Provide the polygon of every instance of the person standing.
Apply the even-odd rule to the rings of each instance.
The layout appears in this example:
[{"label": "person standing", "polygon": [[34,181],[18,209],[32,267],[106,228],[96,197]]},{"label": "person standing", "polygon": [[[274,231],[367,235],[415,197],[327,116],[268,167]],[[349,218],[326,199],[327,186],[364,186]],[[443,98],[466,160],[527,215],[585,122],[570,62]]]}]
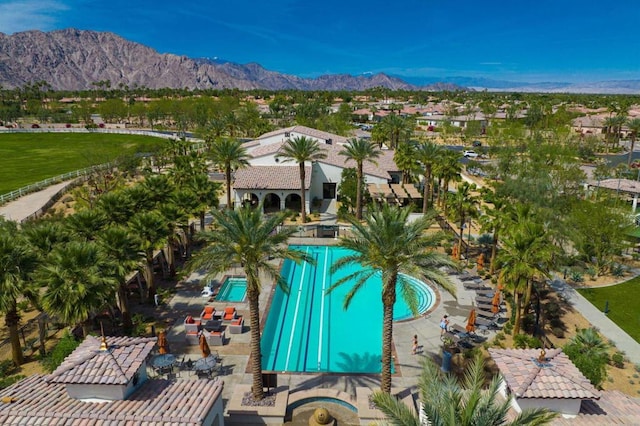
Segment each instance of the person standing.
[{"label": "person standing", "polygon": [[448,315],[445,314],[442,318],[440,322],[441,333],[441,337],[447,331],[448,325],[449,324]]},{"label": "person standing", "polygon": [[412,353],[413,355],[417,354],[418,346],[418,336],[416,335],[415,334],[413,338]]}]

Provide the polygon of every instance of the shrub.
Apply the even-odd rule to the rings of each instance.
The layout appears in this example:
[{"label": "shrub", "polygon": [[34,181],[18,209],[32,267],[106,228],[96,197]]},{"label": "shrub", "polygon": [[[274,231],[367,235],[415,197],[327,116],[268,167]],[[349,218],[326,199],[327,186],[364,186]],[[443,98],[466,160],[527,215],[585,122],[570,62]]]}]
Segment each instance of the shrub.
[{"label": "shrub", "polygon": [[576,283],[580,283],[584,281],[584,279],[582,273],[578,271],[572,271],[570,277],[572,281]]},{"label": "shrub", "polygon": [[513,329],[513,323],[509,321],[510,322],[505,323],[503,327],[504,332],[507,334],[511,334],[511,333]]},{"label": "shrub", "polygon": [[554,336],[558,338],[564,338],[565,334],[563,329],[558,327],[553,327],[551,331]]},{"label": "shrub", "polygon": [[617,263],[612,266],[611,271],[612,275],[616,277],[622,277],[624,274],[625,270],[623,265]]},{"label": "shrub", "polygon": [[41,362],[47,372],[53,372],[63,361],[71,353],[81,344],[73,337],[69,331],[65,331],[65,333],[53,349]]},{"label": "shrub", "polygon": [[132,318],[133,325],[132,336],[142,336],[146,335],[147,325],[144,319],[144,317],[140,314],[134,314]]},{"label": "shrub", "polygon": [[611,356],[611,360],[614,366],[618,368],[624,368],[624,354],[620,352],[616,352]]},{"label": "shrub", "polygon": [[597,271],[595,267],[591,266],[587,269],[587,274],[589,275],[591,280],[595,280],[597,276]]},{"label": "shrub", "polygon": [[514,337],[514,347],[519,348],[538,348],[542,347],[541,341],[536,337],[525,334],[519,334]]}]

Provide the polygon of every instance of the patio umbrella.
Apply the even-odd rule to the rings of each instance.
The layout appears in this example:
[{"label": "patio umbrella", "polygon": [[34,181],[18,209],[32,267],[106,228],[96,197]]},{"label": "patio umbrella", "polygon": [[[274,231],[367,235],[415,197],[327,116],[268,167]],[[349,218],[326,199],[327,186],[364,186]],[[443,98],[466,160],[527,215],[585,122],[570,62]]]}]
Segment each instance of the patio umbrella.
[{"label": "patio umbrella", "polygon": [[157,345],[158,345],[159,350],[159,354],[164,354],[168,353],[168,352],[167,348],[168,344],[165,331],[160,331],[158,335]]},{"label": "patio umbrella", "polygon": [[458,247],[455,243],[452,248],[452,252],[451,254],[452,258],[457,259],[458,255]]},{"label": "patio umbrella", "polygon": [[475,331],[475,329],[476,313],[475,308],[472,308],[469,314],[467,323],[466,327],[466,331],[470,333]]},{"label": "patio umbrella", "polygon": [[206,340],[205,334],[201,334],[199,338],[199,345],[203,358],[204,358],[208,357],[211,353],[210,347],[209,346]]},{"label": "patio umbrella", "polygon": [[477,263],[477,269],[478,271],[482,271],[484,266],[484,254],[482,253],[478,256]]},{"label": "patio umbrella", "polygon": [[500,309],[501,297],[501,292],[498,288],[495,292],[492,299],[492,307],[491,309],[493,313],[498,313]]}]

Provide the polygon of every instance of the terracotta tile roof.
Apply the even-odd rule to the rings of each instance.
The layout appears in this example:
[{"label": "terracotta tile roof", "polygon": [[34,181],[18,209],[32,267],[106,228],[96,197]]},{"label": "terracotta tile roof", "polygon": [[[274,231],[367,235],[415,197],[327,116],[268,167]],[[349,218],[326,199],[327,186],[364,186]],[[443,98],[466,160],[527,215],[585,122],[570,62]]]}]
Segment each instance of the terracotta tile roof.
[{"label": "terracotta tile roof", "polygon": [[43,376],[34,375],[0,391],[0,398],[4,397],[13,398],[13,402],[0,402],[0,424],[5,425],[31,424],[36,425],[111,425],[134,424],[183,426],[202,425],[203,421],[222,392],[223,382],[219,380],[148,380],[126,400],[119,400],[107,402],[86,402],[69,397],[64,384],[46,382]]},{"label": "terracotta tile roof", "polygon": [[324,140],[331,139],[334,144],[343,144],[347,142],[347,138],[346,137],[315,129],[304,126],[297,125],[291,127],[280,129],[260,135],[257,140],[268,138],[282,134],[295,132],[318,139]]},{"label": "terracotta tile roof", "polygon": [[72,354],[68,356],[58,368],[51,374],[47,376],[44,380],[55,383],[91,384],[127,384],[142,364],[155,345],[156,338],[107,337],[108,351],[100,351],[101,339],[90,335],[84,340]]},{"label": "terracotta tile roof", "polygon": [[601,396],[599,400],[584,400],[581,405],[581,409],[577,416],[573,418],[556,418],[551,424],[555,426],[576,425],[609,425],[613,424],[636,425],[640,425],[640,399],[631,397],[618,391],[602,391]]},{"label": "terracotta tile roof", "polygon": [[490,348],[489,352],[499,369],[506,383],[513,394],[520,398],[535,398],[586,399],[599,398],[600,394],[560,349],[549,349],[546,353],[543,363],[537,360],[540,355],[540,349],[496,349]]},{"label": "terracotta tile roof", "polygon": [[589,186],[599,188],[603,188],[611,190],[626,192],[631,194],[636,195],[640,194],[640,184],[637,180],[611,178],[598,181],[593,179],[588,181]]},{"label": "terracotta tile roof", "polygon": [[[377,165],[369,162],[363,163],[363,172],[367,175],[375,176],[385,179],[391,179],[389,172],[399,171],[393,159],[394,155],[394,151],[390,150],[382,150],[380,157],[376,159]],[[318,162],[344,168],[352,167],[356,168],[356,163],[339,154],[344,148],[339,145],[320,145],[326,154],[326,158],[318,160]],[[255,158],[276,154],[278,153],[284,142],[279,142],[259,147],[251,151],[250,155]],[[241,171],[247,169],[240,169],[236,174]]]},{"label": "terracotta tile roof", "polygon": [[[235,180],[233,184],[233,189],[265,189],[300,190],[300,181],[299,166],[282,166],[253,166],[237,170],[235,173]],[[311,184],[312,170],[312,166],[305,166],[305,188],[309,189]]]}]

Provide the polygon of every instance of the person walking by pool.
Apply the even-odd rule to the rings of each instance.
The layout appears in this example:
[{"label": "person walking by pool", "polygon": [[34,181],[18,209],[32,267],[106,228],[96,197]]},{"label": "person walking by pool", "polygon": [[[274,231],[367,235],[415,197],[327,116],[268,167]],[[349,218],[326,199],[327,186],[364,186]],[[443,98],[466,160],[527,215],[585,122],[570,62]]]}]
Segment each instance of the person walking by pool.
[{"label": "person walking by pool", "polygon": [[441,333],[441,337],[447,331],[448,325],[449,324],[448,315],[445,314],[441,320],[440,323]]},{"label": "person walking by pool", "polygon": [[413,355],[417,354],[418,348],[418,336],[416,335],[415,334],[413,338],[412,353]]}]

